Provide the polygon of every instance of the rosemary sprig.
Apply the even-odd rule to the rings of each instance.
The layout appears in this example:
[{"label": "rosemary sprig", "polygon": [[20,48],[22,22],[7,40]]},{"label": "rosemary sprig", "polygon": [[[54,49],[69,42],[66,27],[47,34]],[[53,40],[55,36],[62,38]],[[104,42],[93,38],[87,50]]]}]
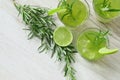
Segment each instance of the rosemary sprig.
[{"label": "rosemary sprig", "polygon": [[[106,36],[108,35],[109,31],[103,31],[99,30],[99,32],[97,34],[93,33],[88,33],[91,35],[95,36],[94,40],[93,38],[92,40],[88,35],[87,33],[86,35],[85,35],[87,39],[89,39],[92,43],[93,44],[97,47],[95,48],[99,48],[99,47],[105,40],[109,40],[107,38]],[[108,42],[109,42],[110,41],[108,41]]]},{"label": "rosemary sprig", "polygon": [[101,8],[102,11],[113,12],[119,12],[120,10],[120,9],[112,9],[111,6],[111,2],[108,0],[104,0],[102,4],[102,10]]},{"label": "rosemary sprig", "polygon": [[94,40],[94,44],[97,46],[101,45],[101,43],[102,43],[106,40],[108,40],[106,36],[108,35],[109,31],[104,31],[106,32],[99,30],[99,32],[96,36]]},{"label": "rosemary sprig", "polygon": [[32,7],[28,5],[24,5],[22,6],[16,3],[15,4],[15,5],[17,9],[19,12],[20,15],[21,13],[24,22],[25,22],[26,25],[29,25],[27,29],[24,30],[28,30],[31,32],[28,34],[28,38],[31,39],[34,37],[37,37],[41,40],[42,44],[42,45],[38,48],[42,50],[40,52],[44,51],[45,49],[49,50],[51,47],[52,42],[53,42],[51,34],[52,36],[53,32],[53,28],[52,30],[51,26],[55,26],[55,25],[51,16],[49,16],[45,13],[47,13],[47,9],[36,7]]},{"label": "rosemary sprig", "polygon": [[16,8],[22,16],[22,18],[26,25],[28,25],[27,29],[24,30],[28,30],[31,32],[28,35],[29,39],[31,39],[35,37],[36,37],[41,40],[41,44],[39,48],[38,48],[40,52],[52,50],[52,54],[51,57],[55,56],[56,54],[57,56],[57,60],[60,62],[65,62],[64,73],[65,77],[69,78],[67,79],[70,80],[76,80],[75,73],[75,71],[72,65],[72,63],[74,63],[75,62],[74,57],[75,53],[77,52],[75,48],[74,48],[71,43],[69,46],[63,47],[59,46],[54,42],[53,38],[53,34],[54,28],[52,27],[56,27],[55,23],[54,22],[54,18],[53,20],[52,16],[48,15],[48,9],[39,7],[36,7],[28,5],[21,5],[17,3],[14,0],[14,4]]},{"label": "rosemary sprig", "polygon": [[61,0],[60,4],[61,2],[62,5],[60,6],[63,6],[66,10],[66,12],[61,19],[62,21],[64,17],[68,15],[70,15],[73,19],[74,21],[75,19],[72,13],[72,8],[76,0],[72,0],[72,3],[67,3],[67,0]]},{"label": "rosemary sprig", "polygon": [[49,11],[49,15],[51,15],[57,12],[59,12],[65,10],[65,14],[64,14],[61,19],[62,21],[64,17],[68,15],[70,15],[75,21],[75,19],[72,13],[72,8],[76,0],[72,0],[72,2],[70,3],[67,2],[67,0],[61,0],[59,4],[60,4],[58,7],[58,8],[53,9]]},{"label": "rosemary sprig", "polygon": [[76,62],[75,61],[74,56],[77,51],[76,50],[72,45],[70,45],[66,47],[61,47],[57,45],[54,45],[52,56],[56,53],[58,58],[58,61],[64,61],[65,63],[64,71],[64,75],[67,79],[68,80],[76,80],[75,73],[76,72],[72,65],[72,63]]}]

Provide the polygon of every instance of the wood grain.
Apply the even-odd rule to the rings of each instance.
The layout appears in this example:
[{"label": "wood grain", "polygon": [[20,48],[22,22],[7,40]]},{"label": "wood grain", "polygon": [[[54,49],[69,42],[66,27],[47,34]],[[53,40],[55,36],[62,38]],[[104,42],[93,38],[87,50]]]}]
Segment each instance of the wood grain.
[{"label": "wood grain", "polygon": [[[22,29],[25,27],[26,27],[22,21],[20,17],[17,16],[18,13],[13,5],[12,0],[0,0],[0,80],[65,80],[65,79],[61,71],[62,67],[59,63],[55,62],[55,59],[50,59],[50,55],[45,54],[43,53],[39,54],[37,50],[38,45],[39,47],[40,42],[38,39],[28,40],[27,37],[27,32]],[[78,54],[76,55],[77,59],[77,62],[75,63],[75,67],[77,71],[77,76],[78,80],[119,80],[120,78],[120,52],[117,52],[119,53],[113,55],[107,56],[100,60],[96,62],[91,62],[87,61],[84,59]],[[100,23],[96,18],[95,13],[92,6],[92,0],[87,0],[88,4],[89,2],[90,11],[90,15],[88,19],[85,24],[81,25],[84,27],[88,27],[86,28],[93,27],[98,27],[103,29],[104,28],[108,28],[111,30],[112,36],[108,37],[110,38],[110,43],[111,47],[115,48],[116,47],[120,49],[120,18],[118,18],[111,22],[107,24]],[[58,2],[57,0],[18,0],[19,3],[25,4],[38,5],[53,8],[57,6]],[[59,21],[55,21],[60,25],[62,25]]]}]

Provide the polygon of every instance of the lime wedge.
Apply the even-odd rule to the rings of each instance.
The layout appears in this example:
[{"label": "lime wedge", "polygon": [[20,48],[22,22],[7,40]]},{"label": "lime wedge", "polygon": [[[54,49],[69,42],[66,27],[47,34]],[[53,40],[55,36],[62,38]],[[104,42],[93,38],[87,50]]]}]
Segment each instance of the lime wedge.
[{"label": "lime wedge", "polygon": [[99,52],[99,53],[104,55],[116,53],[118,50],[119,49],[109,49],[105,47],[104,47],[100,49]]},{"label": "lime wedge", "polygon": [[56,44],[60,46],[65,46],[69,45],[72,41],[73,40],[73,36],[70,30],[65,27],[59,27],[54,31],[53,36],[53,38]]}]

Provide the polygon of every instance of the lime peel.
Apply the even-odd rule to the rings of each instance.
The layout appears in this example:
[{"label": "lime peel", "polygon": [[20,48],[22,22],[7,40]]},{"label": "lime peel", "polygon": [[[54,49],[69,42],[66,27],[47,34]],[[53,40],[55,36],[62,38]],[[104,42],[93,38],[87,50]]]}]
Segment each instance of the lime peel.
[{"label": "lime peel", "polygon": [[98,52],[101,54],[105,55],[109,54],[113,54],[117,52],[119,50],[117,49],[109,49],[105,47],[101,48]]},{"label": "lime peel", "polygon": [[53,34],[53,38],[56,44],[60,46],[67,46],[72,43],[73,37],[72,33],[71,32],[68,28],[64,27],[59,27],[56,29],[55,30]]},{"label": "lime peel", "polygon": [[48,15],[52,15],[58,12],[66,11],[66,9],[64,8],[59,7],[54,9],[53,9],[49,11],[48,10]]}]

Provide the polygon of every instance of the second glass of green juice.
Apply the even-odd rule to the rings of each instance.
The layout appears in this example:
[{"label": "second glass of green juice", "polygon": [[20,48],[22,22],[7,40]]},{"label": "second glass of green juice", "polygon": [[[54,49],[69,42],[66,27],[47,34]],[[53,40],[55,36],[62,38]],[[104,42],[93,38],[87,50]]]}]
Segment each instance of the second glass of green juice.
[{"label": "second glass of green juice", "polygon": [[100,30],[95,28],[96,29],[92,28],[90,29],[86,29],[78,36],[77,43],[77,49],[80,54],[85,58],[89,60],[97,60],[103,57],[105,55],[101,55],[99,52],[100,49],[104,47],[107,47],[108,43],[107,35],[106,37],[107,32],[104,32]]},{"label": "second glass of green juice", "polygon": [[83,0],[61,0],[61,1],[58,6],[59,7],[63,7],[65,10],[58,12],[58,16],[62,23],[67,26],[73,28],[75,28],[80,25],[84,22],[86,22],[84,21],[88,18],[89,12],[89,11],[87,3]]},{"label": "second glass of green juice", "polygon": [[96,15],[97,15],[97,19],[102,22],[108,22],[112,20],[120,15],[120,0],[93,0],[93,5]]}]

